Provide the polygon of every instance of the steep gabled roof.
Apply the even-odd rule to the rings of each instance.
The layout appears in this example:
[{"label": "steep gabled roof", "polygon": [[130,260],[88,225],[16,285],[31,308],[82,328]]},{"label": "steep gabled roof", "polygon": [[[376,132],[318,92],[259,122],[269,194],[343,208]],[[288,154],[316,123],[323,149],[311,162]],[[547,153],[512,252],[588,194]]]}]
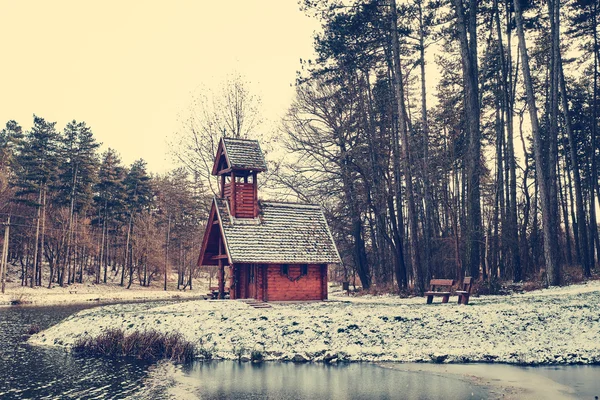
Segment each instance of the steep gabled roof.
[{"label": "steep gabled roof", "polygon": [[267,166],[261,149],[257,140],[252,140],[228,138],[222,138],[219,143],[212,174],[217,175],[218,171],[222,169],[224,160],[227,169],[237,169],[259,171],[267,171]]},{"label": "steep gabled roof", "polygon": [[275,264],[290,263],[306,263],[325,264],[341,262],[338,252],[323,214],[319,206],[302,204],[267,202],[260,202],[260,213],[257,219],[237,219],[230,216],[227,200],[215,198],[213,205],[216,210],[228,257],[231,263],[271,263]]}]

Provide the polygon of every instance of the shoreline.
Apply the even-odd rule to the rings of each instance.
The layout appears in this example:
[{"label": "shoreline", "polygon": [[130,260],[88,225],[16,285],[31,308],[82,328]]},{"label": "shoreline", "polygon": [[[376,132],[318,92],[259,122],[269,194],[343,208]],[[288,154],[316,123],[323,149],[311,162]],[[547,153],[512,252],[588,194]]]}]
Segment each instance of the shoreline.
[{"label": "shoreline", "polygon": [[156,306],[110,305],[81,311],[49,329],[31,337],[29,341],[33,344],[69,347],[81,336],[97,336],[107,328],[118,328],[127,334],[135,331],[154,330],[165,333],[178,332],[195,344],[199,354],[207,358],[231,360],[250,359],[253,352],[259,353],[265,361],[321,361],[329,363],[352,361],[383,362],[429,362],[445,364],[469,363],[490,363],[520,365],[600,364],[600,281],[574,287],[549,289],[535,293],[507,296],[489,296],[474,298],[468,307],[450,303],[426,305],[423,298],[401,299],[389,296],[353,298],[337,297],[328,302],[287,304],[272,303],[272,308],[255,309],[242,302],[228,300],[196,301]]}]

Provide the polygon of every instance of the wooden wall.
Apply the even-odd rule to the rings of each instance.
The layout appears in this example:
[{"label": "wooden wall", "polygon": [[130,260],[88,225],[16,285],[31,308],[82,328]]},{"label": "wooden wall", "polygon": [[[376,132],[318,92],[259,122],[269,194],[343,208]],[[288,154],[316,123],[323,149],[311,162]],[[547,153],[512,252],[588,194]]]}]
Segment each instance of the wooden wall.
[{"label": "wooden wall", "polygon": [[242,299],[247,298],[254,298],[261,301],[298,301],[321,300],[327,299],[327,266],[323,264],[308,264],[308,274],[297,279],[301,272],[301,265],[288,264],[288,275],[282,275],[280,264],[256,264],[254,283],[249,283],[249,271],[252,266],[251,264],[235,264],[234,272],[236,276],[237,283],[232,293],[234,298]]},{"label": "wooden wall", "polygon": [[[238,218],[253,218],[257,215],[256,208],[256,194],[255,185],[252,183],[235,182],[235,199],[232,195],[232,187],[234,182],[226,183],[224,190],[224,197],[230,200],[230,207],[234,212],[234,216]],[[235,205],[231,204],[235,201]]]},{"label": "wooden wall", "polygon": [[[266,282],[267,296],[266,301],[297,301],[320,300],[327,299],[327,269],[326,265],[308,264],[308,274],[299,278],[298,280],[293,280],[300,275],[301,269],[300,265],[289,264],[288,269],[288,276],[281,274],[281,265],[268,265],[267,270]],[[292,277],[292,280],[287,277]]]}]

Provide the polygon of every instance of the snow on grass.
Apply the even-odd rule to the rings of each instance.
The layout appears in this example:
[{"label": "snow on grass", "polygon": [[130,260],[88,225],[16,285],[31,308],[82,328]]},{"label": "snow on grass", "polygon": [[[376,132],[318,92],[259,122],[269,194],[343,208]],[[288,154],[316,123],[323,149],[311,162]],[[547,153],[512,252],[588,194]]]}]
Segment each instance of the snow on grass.
[{"label": "snow on grass", "polygon": [[153,329],[165,332],[179,332],[195,343],[200,353],[207,357],[230,359],[249,359],[252,352],[259,353],[267,360],[323,361],[476,362],[496,362],[526,364],[600,363],[600,281],[566,288],[554,288],[520,295],[471,298],[471,304],[464,306],[456,305],[456,297],[451,297],[451,303],[426,305],[424,298],[401,299],[393,296],[350,298],[339,296],[328,302],[275,304],[269,309],[255,309],[236,301],[191,301],[174,304],[115,305],[86,310],[72,316],[61,323],[32,337],[30,341],[35,344],[70,346],[81,335],[97,336],[106,328],[120,328],[126,331]]},{"label": "snow on grass", "polygon": [[[91,302],[137,301],[146,300],[157,300],[198,298],[207,293],[208,287],[206,280],[194,280],[194,290],[176,290],[176,276],[171,276],[168,283],[168,291],[162,290],[164,284],[159,280],[153,281],[151,287],[143,287],[134,282],[130,289],[120,286],[120,276],[110,273],[108,283],[95,284],[93,276],[86,275],[83,283],[77,283],[62,287],[54,283],[51,288],[47,288],[47,275],[43,280],[44,285],[40,287],[33,287],[21,286],[19,276],[20,270],[15,265],[10,265],[5,294],[0,294],[0,306],[15,304],[50,305],[71,304],[83,304]],[[47,273],[47,269],[43,270]]]},{"label": "snow on grass", "polygon": [[144,288],[132,286],[129,290],[123,287],[116,285],[73,284],[65,288],[57,287],[50,289],[39,287],[30,288],[28,287],[21,287],[7,290],[5,295],[0,294],[0,306],[7,306],[13,304],[48,305],[75,304],[83,304],[93,302],[103,303],[107,302],[124,301],[159,300],[198,298],[205,294],[207,290],[182,291],[174,289],[167,291],[160,290],[159,288]]}]

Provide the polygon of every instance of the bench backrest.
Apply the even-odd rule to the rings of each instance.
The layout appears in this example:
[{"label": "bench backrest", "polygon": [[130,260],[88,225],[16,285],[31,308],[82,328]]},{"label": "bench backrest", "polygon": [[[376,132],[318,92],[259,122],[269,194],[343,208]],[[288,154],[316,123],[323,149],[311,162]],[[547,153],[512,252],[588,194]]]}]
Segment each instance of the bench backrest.
[{"label": "bench backrest", "polygon": [[470,293],[472,285],[472,277],[465,277],[463,281],[462,290],[467,292]]},{"label": "bench backrest", "polygon": [[432,291],[437,287],[450,287],[454,284],[454,280],[450,279],[432,279],[430,282],[430,290]]}]

